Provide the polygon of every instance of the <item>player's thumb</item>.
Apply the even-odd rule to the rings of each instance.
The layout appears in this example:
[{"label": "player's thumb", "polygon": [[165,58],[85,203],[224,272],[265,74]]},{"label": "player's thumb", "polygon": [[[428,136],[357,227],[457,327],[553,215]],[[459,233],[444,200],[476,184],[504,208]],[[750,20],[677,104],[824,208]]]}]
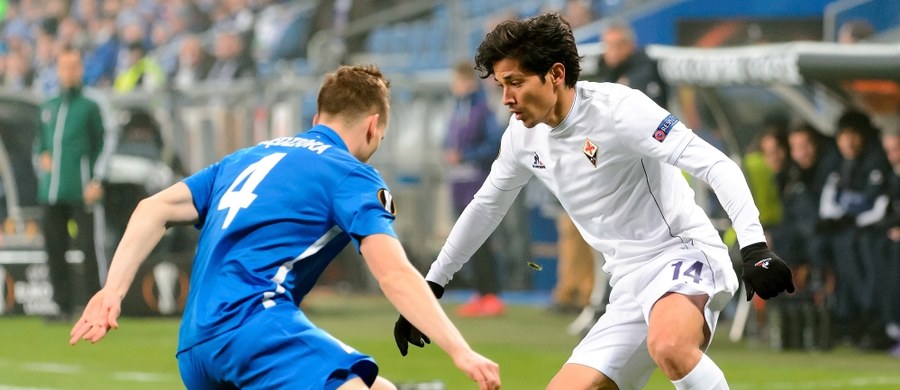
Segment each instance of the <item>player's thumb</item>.
[{"label": "player's thumb", "polygon": [[119,326],[117,319],[120,313],[120,309],[118,308],[113,307],[108,311],[107,318],[107,322],[110,327],[116,330]]}]

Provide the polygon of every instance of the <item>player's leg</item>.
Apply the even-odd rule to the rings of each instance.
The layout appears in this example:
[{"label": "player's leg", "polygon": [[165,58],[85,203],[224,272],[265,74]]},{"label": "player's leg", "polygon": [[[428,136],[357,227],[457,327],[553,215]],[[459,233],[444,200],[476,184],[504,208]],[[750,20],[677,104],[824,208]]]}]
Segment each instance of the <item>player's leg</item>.
[{"label": "player's leg", "polygon": [[651,356],[657,365],[670,380],[677,380],[685,377],[700,361],[703,355],[702,347],[706,345],[709,339],[709,332],[704,317],[704,311],[708,299],[708,295],[685,295],[677,293],[668,293],[658,300],[651,312],[649,320],[648,339],[648,349]]},{"label": "player's leg", "polygon": [[646,345],[647,324],[640,306],[631,293],[633,278],[625,278],[619,281],[611,292],[611,300],[605,312],[573,351],[572,355],[547,386],[550,390],[607,389],[640,389],[644,387],[656,366],[649,355]]},{"label": "player's leg", "polygon": [[683,246],[659,255],[662,260],[655,275],[649,272],[643,275],[639,285],[644,286],[637,294],[648,322],[647,342],[649,354],[657,365],[679,390],[701,385],[713,389],[728,389],[723,372],[704,353],[711,340],[718,318],[719,312],[732,297],[738,285],[730,260],[724,248],[696,244],[695,246]]},{"label": "player's leg", "polygon": [[214,366],[224,368],[218,377],[243,389],[322,388],[331,390],[340,388],[346,384],[350,387],[355,379],[359,378],[365,383],[375,383],[378,369],[372,358],[353,349],[312,324],[304,314],[289,302],[279,302],[278,304],[253,315],[239,327],[221,339],[223,347]]},{"label": "player's leg", "polygon": [[375,381],[371,387],[368,387],[362,379],[358,377],[355,377],[347,381],[342,385],[337,388],[337,390],[396,390],[397,388],[390,382],[384,378],[379,376]]},{"label": "player's leg", "polygon": [[614,382],[602,373],[591,367],[581,365],[572,363],[566,363],[547,386],[547,390],[578,389],[615,390],[619,389]]}]

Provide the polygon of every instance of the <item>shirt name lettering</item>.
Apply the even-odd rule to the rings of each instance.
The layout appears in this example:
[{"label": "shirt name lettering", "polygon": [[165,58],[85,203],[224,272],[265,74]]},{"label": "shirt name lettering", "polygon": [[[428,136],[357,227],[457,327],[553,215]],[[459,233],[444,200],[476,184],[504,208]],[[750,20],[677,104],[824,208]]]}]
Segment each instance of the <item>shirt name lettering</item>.
[{"label": "shirt name lettering", "polygon": [[296,137],[282,137],[275,139],[262,142],[261,145],[263,145],[267,148],[271,146],[280,146],[300,148],[305,148],[320,155],[332,146],[325,144],[320,141],[311,139]]}]

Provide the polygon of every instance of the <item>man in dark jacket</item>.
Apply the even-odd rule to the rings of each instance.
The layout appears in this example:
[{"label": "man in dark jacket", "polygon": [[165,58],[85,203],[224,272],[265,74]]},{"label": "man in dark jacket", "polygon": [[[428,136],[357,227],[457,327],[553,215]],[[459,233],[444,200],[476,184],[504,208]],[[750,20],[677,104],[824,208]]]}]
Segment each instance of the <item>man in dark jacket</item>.
[{"label": "man in dark jacket", "polygon": [[634,31],[627,23],[620,21],[613,21],[606,25],[602,35],[602,41],[605,47],[602,55],[599,61],[597,74],[600,78],[595,81],[618,83],[642,91],[655,102],[663,108],[667,107],[668,86],[662,79],[658,71],[657,65],[642,49],[638,48]]},{"label": "man in dark jacket", "polygon": [[[83,299],[97,291],[101,285],[100,274],[105,272],[106,266],[98,264],[94,239],[94,216],[93,209],[102,195],[102,188],[95,168],[104,145],[104,132],[100,108],[97,103],[85,96],[82,91],[83,64],[81,54],[75,49],[66,49],[58,57],[57,64],[61,89],[60,93],[43,104],[41,112],[42,128],[38,135],[36,149],[40,169],[38,201],[44,207],[43,230],[54,299],[59,306],[59,319],[65,321],[70,318],[76,303],[81,304]],[[78,293],[71,268],[65,257],[73,233],[75,237],[78,249],[83,253],[84,279],[83,287],[87,292]],[[74,220],[78,232],[69,233],[69,220]]]}]

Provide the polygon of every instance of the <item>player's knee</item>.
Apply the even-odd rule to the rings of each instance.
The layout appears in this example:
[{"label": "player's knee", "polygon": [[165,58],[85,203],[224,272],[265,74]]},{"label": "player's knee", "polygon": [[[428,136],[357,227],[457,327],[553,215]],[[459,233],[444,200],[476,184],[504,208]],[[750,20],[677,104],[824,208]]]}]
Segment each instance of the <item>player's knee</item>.
[{"label": "player's knee", "polygon": [[669,367],[677,366],[680,362],[684,360],[685,356],[689,356],[691,349],[696,349],[696,346],[690,347],[683,343],[679,343],[677,338],[664,335],[659,335],[655,337],[648,337],[648,351],[651,357],[658,366],[665,372]]}]

